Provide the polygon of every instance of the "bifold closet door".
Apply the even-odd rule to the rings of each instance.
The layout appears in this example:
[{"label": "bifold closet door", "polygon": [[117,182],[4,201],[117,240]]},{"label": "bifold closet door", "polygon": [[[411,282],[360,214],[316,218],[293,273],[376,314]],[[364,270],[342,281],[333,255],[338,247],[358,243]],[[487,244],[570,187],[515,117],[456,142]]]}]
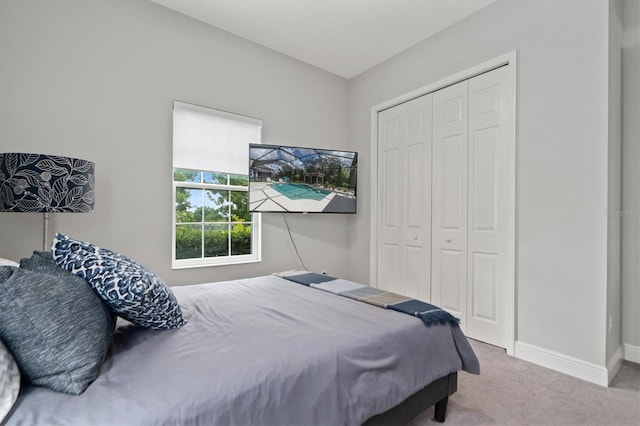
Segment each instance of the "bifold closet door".
[{"label": "bifold closet door", "polygon": [[432,96],[429,94],[383,111],[378,114],[378,255],[378,288],[427,301],[430,301],[431,215],[430,201],[431,197],[431,142]]},{"label": "bifold closet door", "polygon": [[502,67],[473,78],[469,80],[468,208],[468,257],[467,268],[468,274],[467,297],[468,302],[466,328],[467,335],[503,348],[508,344],[508,326],[506,322],[508,305],[506,294],[514,276],[515,261],[512,255],[515,229],[513,209],[515,205],[515,148],[509,137],[509,76],[507,67]]},{"label": "bifold closet door", "polygon": [[509,104],[508,68],[503,67],[448,87],[434,93],[433,113],[432,239],[432,301],[460,318],[463,331],[470,337],[502,347],[507,347],[507,290],[514,275],[513,242],[513,218],[515,169],[514,162],[514,148],[510,142],[508,130]]},{"label": "bifold closet door", "polygon": [[432,175],[432,273],[431,290],[432,302],[460,318],[462,330],[466,332],[467,304],[467,190],[468,120],[468,82],[464,81],[433,93],[433,152]]}]

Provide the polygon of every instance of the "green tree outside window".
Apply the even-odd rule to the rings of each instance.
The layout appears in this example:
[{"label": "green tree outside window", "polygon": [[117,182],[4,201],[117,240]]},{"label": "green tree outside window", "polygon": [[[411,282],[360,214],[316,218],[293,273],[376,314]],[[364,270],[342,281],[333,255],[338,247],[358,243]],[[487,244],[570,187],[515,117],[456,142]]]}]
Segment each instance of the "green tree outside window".
[{"label": "green tree outside window", "polygon": [[252,241],[253,219],[248,207],[248,177],[215,172],[174,169],[175,199],[175,254],[176,260],[210,258],[214,257],[247,255],[252,253]]}]

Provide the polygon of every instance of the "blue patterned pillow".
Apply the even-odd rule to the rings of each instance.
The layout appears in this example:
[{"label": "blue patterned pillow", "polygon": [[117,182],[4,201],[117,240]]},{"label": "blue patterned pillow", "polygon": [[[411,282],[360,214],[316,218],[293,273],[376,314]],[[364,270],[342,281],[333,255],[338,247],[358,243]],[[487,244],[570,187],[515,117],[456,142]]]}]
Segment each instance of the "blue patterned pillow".
[{"label": "blue patterned pillow", "polygon": [[172,291],[157,275],[130,259],[118,253],[84,242],[75,240],[63,234],[57,234],[52,245],[53,256],[59,266],[85,279],[118,315],[139,326],[155,329],[171,329],[178,328],[185,324],[181,309]]}]

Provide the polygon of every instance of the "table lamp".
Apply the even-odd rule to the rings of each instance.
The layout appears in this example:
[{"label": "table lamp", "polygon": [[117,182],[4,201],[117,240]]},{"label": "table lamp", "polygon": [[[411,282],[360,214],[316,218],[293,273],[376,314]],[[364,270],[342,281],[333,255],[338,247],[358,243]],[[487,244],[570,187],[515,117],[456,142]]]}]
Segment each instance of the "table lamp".
[{"label": "table lamp", "polygon": [[49,213],[93,213],[95,196],[95,166],[92,161],[53,155],[25,153],[0,153],[0,212],[13,212],[44,213],[43,230],[43,250],[48,251],[47,238]]}]

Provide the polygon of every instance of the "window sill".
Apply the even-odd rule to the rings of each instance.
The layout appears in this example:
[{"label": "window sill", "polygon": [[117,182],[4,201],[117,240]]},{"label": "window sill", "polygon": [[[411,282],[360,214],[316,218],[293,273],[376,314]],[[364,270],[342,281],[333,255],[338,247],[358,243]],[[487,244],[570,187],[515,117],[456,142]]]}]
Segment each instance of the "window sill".
[{"label": "window sill", "polygon": [[174,260],[172,263],[172,270],[186,269],[210,267],[224,266],[253,263],[257,263],[261,262],[261,257],[259,257],[253,256],[239,256],[236,258],[230,258],[218,259],[214,258],[210,259],[202,259]]}]

